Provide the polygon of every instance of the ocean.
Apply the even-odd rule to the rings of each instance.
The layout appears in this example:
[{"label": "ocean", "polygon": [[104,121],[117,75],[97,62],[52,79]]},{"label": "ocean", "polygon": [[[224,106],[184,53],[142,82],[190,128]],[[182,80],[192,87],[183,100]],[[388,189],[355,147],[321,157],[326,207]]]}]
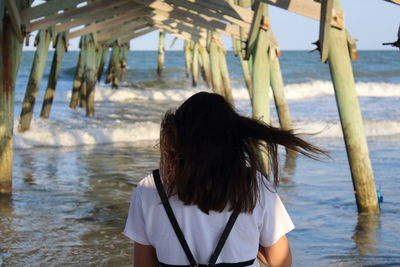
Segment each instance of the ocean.
[{"label": "ocean", "polygon": [[[39,118],[53,52],[49,53],[44,76],[40,87],[30,131],[20,134],[16,130],[34,53],[26,50],[22,56],[15,92],[14,171],[12,196],[0,196],[0,266],[129,266],[132,262],[132,243],[121,234],[124,226],[131,194],[136,183],[158,165],[159,156],[158,149],[159,124],[164,113],[169,109],[175,108],[187,98],[198,91],[210,91],[203,82],[193,89],[190,78],[185,77],[183,51],[166,51],[164,74],[159,79],[156,73],[157,51],[130,51],[126,79],[118,90],[113,90],[101,80],[96,89],[95,117],[87,118],[83,109],[72,110],[68,108],[78,52],[70,51],[65,55],[49,120]],[[319,54],[305,51],[283,51],[280,60],[290,112],[296,132],[305,134],[304,138],[330,152],[331,159],[317,162],[301,156],[295,158],[287,157],[281,149],[282,179],[278,191],[296,227],[288,236],[292,249],[294,266],[400,266],[400,182],[400,53],[396,51],[359,51],[359,60],[352,64],[377,188],[383,197],[380,216],[358,215],[356,207],[350,173],[328,66],[319,62]],[[250,103],[238,59],[228,50],[227,57],[236,109],[243,115],[251,115]],[[271,93],[271,113],[273,125],[279,125]]]}]

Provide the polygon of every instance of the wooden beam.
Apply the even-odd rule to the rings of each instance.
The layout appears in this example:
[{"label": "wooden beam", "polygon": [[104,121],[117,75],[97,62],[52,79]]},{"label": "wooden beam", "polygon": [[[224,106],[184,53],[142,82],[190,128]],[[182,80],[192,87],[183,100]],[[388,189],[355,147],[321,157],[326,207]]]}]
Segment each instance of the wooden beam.
[{"label": "wooden beam", "polygon": [[248,31],[250,27],[249,23],[242,20],[236,18],[232,16],[226,15],[223,13],[219,13],[214,10],[212,10],[208,8],[202,7],[192,2],[185,0],[164,0],[166,3],[185,8],[186,9],[197,12],[198,13],[215,19],[222,20],[235,24],[242,27]]},{"label": "wooden beam", "polygon": [[108,39],[112,39],[120,36],[128,34],[130,32],[146,27],[151,25],[149,19],[144,18],[140,18],[140,19],[134,21],[117,27],[118,28],[113,28],[108,30],[99,32],[99,33],[97,37],[98,42],[102,42]]},{"label": "wooden beam", "polygon": [[211,9],[224,14],[246,22],[251,23],[253,15],[253,11],[235,4],[229,3],[225,1],[205,0],[188,0],[200,6]]},{"label": "wooden beam", "polygon": [[152,18],[154,20],[156,24],[157,25],[161,24],[175,30],[174,32],[179,33],[186,33],[192,36],[196,36],[198,40],[206,37],[206,29],[197,27],[193,27],[193,25],[188,24],[184,23],[171,19],[166,19],[162,17],[156,16]]},{"label": "wooden beam", "polygon": [[331,26],[332,14],[333,4],[333,0],[321,0],[321,16],[320,23],[319,36],[319,40],[320,56],[321,62],[325,62],[328,58],[329,46],[329,35]]},{"label": "wooden beam", "polygon": [[200,39],[202,38],[206,38],[207,33],[207,29],[201,27],[195,26],[192,24],[187,23],[179,21],[174,19],[168,18],[158,15],[152,17],[152,19],[157,25],[160,24],[164,25],[176,30],[180,33],[184,32],[194,36],[196,36]]},{"label": "wooden beam", "polygon": [[[316,20],[320,20],[321,12],[321,7],[320,3],[309,0],[260,0],[260,1],[277,7],[282,8],[294,13],[311,18]],[[339,28],[344,28],[344,12],[338,9],[333,9],[332,21],[331,22],[332,26]]]},{"label": "wooden beam", "polygon": [[70,39],[83,35],[112,27],[118,24],[122,24],[128,21],[131,21],[145,15],[149,13],[149,11],[144,7],[139,7],[137,8],[132,10],[128,10],[121,15],[96,23],[90,25],[82,29],[71,32],[70,32],[68,36]]},{"label": "wooden beam", "polygon": [[191,40],[196,42],[200,42],[202,45],[206,45],[205,41],[207,37],[207,29],[202,27],[196,26],[192,24],[185,22],[180,21],[175,19],[169,18],[164,17],[164,16],[157,15],[151,18],[153,19],[151,20],[155,21],[158,26],[157,22],[158,23],[161,23],[166,26],[170,27],[175,33],[184,33],[189,35],[189,37],[185,35],[185,40]]},{"label": "wooden beam", "polygon": [[177,30],[167,26],[159,23],[155,23],[154,25],[159,29],[161,29],[167,32],[176,37],[186,40],[191,40],[190,34],[186,33],[187,32],[179,33]]},{"label": "wooden beam", "polygon": [[133,39],[141,36],[154,31],[157,30],[157,27],[149,27],[149,28],[139,31],[135,31],[135,32],[128,35],[127,35],[120,37],[120,39],[122,43],[127,42]]},{"label": "wooden beam", "polygon": [[9,12],[10,17],[13,28],[19,41],[22,41],[23,39],[23,35],[21,29],[21,19],[19,10],[15,1],[16,0],[6,0],[5,4]]},{"label": "wooden beam", "polygon": [[103,37],[107,35],[110,35],[117,31],[124,31],[124,29],[128,29],[133,28],[138,25],[140,25],[148,23],[151,21],[148,17],[141,17],[139,18],[135,18],[132,20],[128,21],[124,23],[119,24],[115,24],[109,27],[98,32],[98,37]]},{"label": "wooden beam", "polygon": [[191,41],[198,42],[204,45],[205,43],[205,39],[197,35],[192,34],[187,32],[181,31],[167,25],[156,23],[155,24],[157,27],[162,29],[177,37],[181,38],[185,40]]},{"label": "wooden beam", "polygon": [[399,5],[400,5],[400,0],[385,0],[385,1]]},{"label": "wooden beam", "polygon": [[256,3],[255,10],[255,16],[254,14],[249,34],[247,41],[245,60],[248,60],[256,42],[255,42],[257,38],[261,24],[263,20],[264,15],[264,11],[267,6],[265,3],[257,1]]},{"label": "wooden beam", "polygon": [[65,22],[61,24],[56,25],[55,29],[57,33],[61,32],[66,31],[71,28],[86,24],[90,24],[96,21],[101,21],[123,13],[130,10],[135,9],[139,6],[132,2],[125,2],[120,5],[116,6],[112,8],[104,8],[96,9],[92,11],[87,14],[83,14],[77,17],[72,17],[69,22]]},{"label": "wooden beam", "polygon": [[51,0],[53,1],[48,1],[45,3],[32,7],[24,9],[21,12],[21,19],[23,24],[27,23],[32,19],[49,16],[52,15],[58,11],[61,10],[67,9],[75,6],[83,2],[85,2],[88,0]]},{"label": "wooden beam", "polygon": [[200,29],[204,29],[204,28],[198,25],[193,24],[193,22],[184,21],[170,16],[170,13],[160,10],[157,9],[152,11],[153,16],[151,16],[152,21],[160,22],[166,25],[173,23],[181,25],[187,29],[183,30],[188,32],[192,31],[196,31],[196,32]]},{"label": "wooden beam", "polygon": [[[184,5],[188,5],[189,2],[201,9],[208,9],[212,10],[217,13],[223,14],[224,16],[228,16],[247,23],[250,24],[252,20],[253,15],[253,11],[235,4],[232,4],[225,1],[205,0],[179,0],[181,6]],[[156,1],[150,0],[134,0],[135,2],[146,5],[150,5]],[[178,2],[169,2],[169,3],[178,5]],[[190,9],[198,11],[193,8],[192,4]],[[163,0],[167,3],[169,1]]]},{"label": "wooden beam", "polygon": [[55,14],[47,17],[43,19],[26,24],[26,31],[29,32],[44,28],[60,23],[68,22],[72,19],[82,15],[90,18],[90,13],[95,13],[102,9],[111,9],[125,2],[129,2],[132,0],[100,0],[82,7],[69,10],[62,13]]},{"label": "wooden beam", "polygon": [[[168,4],[157,1],[148,6],[154,9],[156,14],[164,15],[165,17],[172,18],[185,22],[193,24],[210,30],[215,31],[224,35],[231,36],[233,35],[235,38],[239,38],[240,34],[240,30],[237,25],[227,24],[220,21],[209,18],[206,18],[187,11],[174,9],[170,6]],[[168,12],[164,10],[169,7],[173,9]]]}]

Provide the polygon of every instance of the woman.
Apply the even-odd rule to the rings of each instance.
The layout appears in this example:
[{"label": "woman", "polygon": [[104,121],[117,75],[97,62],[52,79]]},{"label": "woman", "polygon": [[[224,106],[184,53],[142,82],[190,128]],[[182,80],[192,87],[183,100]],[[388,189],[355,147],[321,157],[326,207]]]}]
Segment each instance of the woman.
[{"label": "woman", "polygon": [[[167,112],[161,124],[160,145],[161,154],[160,173],[156,171],[141,181],[135,191],[131,204],[124,234],[134,241],[134,267],[165,266],[250,266],[257,266],[256,256],[270,266],[290,266],[292,261],[290,249],[286,234],[295,227],[274,189],[278,186],[278,155],[277,146],[281,145],[312,158],[325,152],[299,138],[291,132],[269,126],[261,122],[239,115],[220,95],[204,92],[200,92],[189,98],[174,112]],[[260,150],[261,145],[267,153],[269,160],[268,169],[269,177],[263,176],[259,171],[265,169]]]}]

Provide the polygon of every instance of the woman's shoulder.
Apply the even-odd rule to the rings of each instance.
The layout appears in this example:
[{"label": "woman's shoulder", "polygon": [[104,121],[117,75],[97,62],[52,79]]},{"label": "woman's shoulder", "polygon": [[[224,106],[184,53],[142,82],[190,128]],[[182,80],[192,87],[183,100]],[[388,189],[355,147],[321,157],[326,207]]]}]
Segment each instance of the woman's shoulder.
[{"label": "woman's shoulder", "polygon": [[147,175],[138,182],[138,187],[155,187],[155,184],[154,179],[152,173],[150,173]]},{"label": "woman's shoulder", "polygon": [[135,189],[135,194],[137,194],[137,193],[141,195],[146,194],[144,195],[152,194],[156,192],[156,188],[153,176],[150,172],[148,175],[147,175],[139,181],[136,188]]},{"label": "woman's shoulder", "polygon": [[277,193],[277,189],[272,182],[267,179],[264,175],[259,172],[257,172],[257,180],[259,189],[260,197],[260,203],[266,203],[273,204],[277,197],[279,197]]}]

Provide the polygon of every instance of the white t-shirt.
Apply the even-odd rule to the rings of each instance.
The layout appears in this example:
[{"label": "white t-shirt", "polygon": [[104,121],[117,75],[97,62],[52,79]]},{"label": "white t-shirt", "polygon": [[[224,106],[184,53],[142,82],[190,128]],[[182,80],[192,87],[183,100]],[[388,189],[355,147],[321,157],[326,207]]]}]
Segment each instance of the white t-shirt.
[{"label": "white t-shirt", "polygon": [[[266,247],[271,246],[283,236],[294,228],[293,224],[278,195],[270,191],[260,181],[260,198],[252,214],[240,213],[216,262],[233,263],[246,261],[256,258],[259,245]],[[132,197],[125,229],[123,234],[135,242],[145,245],[151,245],[155,248],[158,260],[164,263],[174,265],[190,265],[170,223],[159,196],[151,174],[140,181]],[[194,205],[185,205],[176,196],[172,196],[169,200],[175,216],[193,255],[197,263],[206,264],[210,258],[231,214],[231,211],[216,212],[210,211],[208,215],[204,213]],[[256,260],[252,266],[259,266]]]}]

